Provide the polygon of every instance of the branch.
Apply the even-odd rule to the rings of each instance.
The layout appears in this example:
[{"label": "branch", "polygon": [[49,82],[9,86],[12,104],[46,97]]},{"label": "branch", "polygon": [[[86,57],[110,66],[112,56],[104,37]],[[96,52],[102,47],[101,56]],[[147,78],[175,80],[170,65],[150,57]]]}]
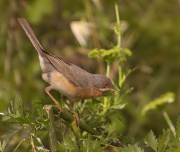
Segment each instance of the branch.
[{"label": "branch", "polygon": [[50,120],[47,126],[48,134],[49,141],[50,147],[51,152],[53,152],[57,151],[56,148],[57,140],[55,131],[54,122],[54,121],[53,106],[51,105],[46,105],[45,104],[44,109],[46,112],[46,114],[49,120]]},{"label": "branch", "polygon": [[[91,134],[96,135],[101,135],[101,132],[98,131],[93,129],[93,128],[86,124],[86,123],[81,117],[80,122],[80,124],[79,125],[82,130],[86,131]],[[69,113],[67,109],[63,109],[63,111],[60,115],[59,117],[66,121],[68,121],[70,124],[74,122],[75,121],[77,120],[75,118],[70,112]],[[55,115],[56,114],[57,115],[59,111],[59,108],[55,106],[51,106],[53,107],[53,111]]]}]

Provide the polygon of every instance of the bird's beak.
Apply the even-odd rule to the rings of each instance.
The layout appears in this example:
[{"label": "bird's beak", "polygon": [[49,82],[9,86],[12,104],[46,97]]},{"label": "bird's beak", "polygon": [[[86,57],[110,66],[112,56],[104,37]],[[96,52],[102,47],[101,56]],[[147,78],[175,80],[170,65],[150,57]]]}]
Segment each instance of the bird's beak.
[{"label": "bird's beak", "polygon": [[100,90],[106,93],[109,92],[115,92],[119,94],[121,93],[121,92],[114,88],[104,88],[100,89]]},{"label": "bird's beak", "polygon": [[113,90],[112,88],[112,91],[117,93],[120,94],[121,92],[114,88]]}]

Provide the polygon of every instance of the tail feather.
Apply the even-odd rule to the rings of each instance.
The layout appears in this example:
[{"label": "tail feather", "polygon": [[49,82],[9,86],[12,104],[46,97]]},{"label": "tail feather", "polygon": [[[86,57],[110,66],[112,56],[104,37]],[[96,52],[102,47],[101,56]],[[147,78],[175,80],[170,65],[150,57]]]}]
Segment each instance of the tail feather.
[{"label": "tail feather", "polygon": [[43,72],[46,73],[53,71],[55,69],[51,62],[49,60],[46,55],[48,55],[50,54],[44,51],[44,50],[37,39],[33,31],[28,23],[25,19],[21,18],[18,19],[18,20],[21,25],[29,38],[33,45],[37,51],[39,55],[40,65]]},{"label": "tail feather", "polygon": [[33,45],[36,49],[38,52],[39,53],[40,53],[41,55],[42,51],[44,51],[42,47],[36,37],[33,31],[28,23],[25,19],[21,18],[18,19],[18,20],[21,25],[29,38]]}]

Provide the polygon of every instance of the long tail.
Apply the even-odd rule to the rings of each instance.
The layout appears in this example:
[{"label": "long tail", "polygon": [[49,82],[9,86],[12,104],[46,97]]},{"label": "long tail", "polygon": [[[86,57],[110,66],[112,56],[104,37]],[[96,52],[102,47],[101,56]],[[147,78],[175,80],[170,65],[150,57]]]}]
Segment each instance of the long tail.
[{"label": "long tail", "polygon": [[18,19],[18,20],[21,25],[29,38],[32,43],[40,55],[41,53],[42,55],[42,51],[44,51],[44,50],[37,39],[33,31],[28,23],[25,19],[21,18]]},{"label": "long tail", "polygon": [[21,18],[18,19],[18,20],[21,25],[29,38],[32,43],[37,51],[39,55],[40,65],[43,72],[46,73],[54,70],[54,66],[53,65],[47,57],[49,55],[51,55],[45,51],[44,50],[37,39],[33,31],[28,23],[25,19]]}]

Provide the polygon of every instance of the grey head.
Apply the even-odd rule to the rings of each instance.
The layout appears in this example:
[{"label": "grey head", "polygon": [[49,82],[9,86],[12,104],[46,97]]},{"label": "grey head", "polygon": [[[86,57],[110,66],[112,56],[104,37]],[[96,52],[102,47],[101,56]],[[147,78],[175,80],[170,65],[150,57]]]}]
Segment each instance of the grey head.
[{"label": "grey head", "polygon": [[93,85],[95,86],[93,87],[96,87],[101,91],[105,93],[110,92],[115,92],[121,94],[119,93],[121,92],[116,89],[115,88],[112,83],[110,79],[107,77],[103,75],[99,74],[93,74],[94,78],[94,80],[95,80]]}]

